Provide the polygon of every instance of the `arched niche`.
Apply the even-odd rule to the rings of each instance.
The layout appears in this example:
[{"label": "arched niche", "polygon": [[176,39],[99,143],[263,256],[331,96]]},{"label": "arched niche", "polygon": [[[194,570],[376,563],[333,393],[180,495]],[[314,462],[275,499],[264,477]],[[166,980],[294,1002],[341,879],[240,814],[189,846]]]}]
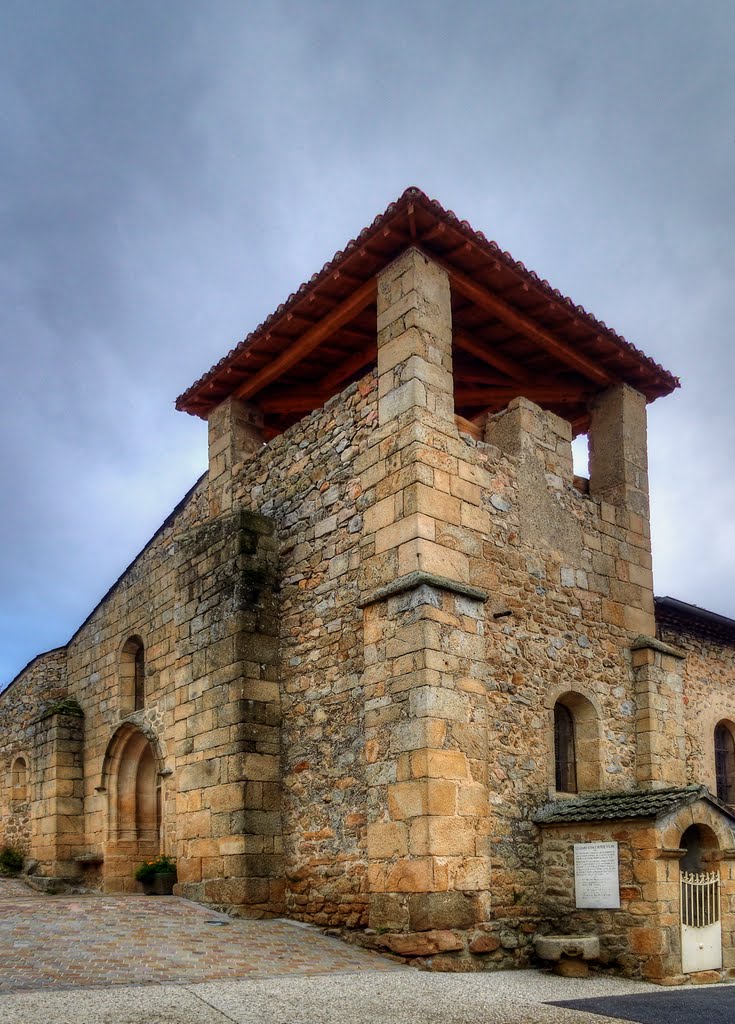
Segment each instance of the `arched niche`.
[{"label": "arched niche", "polygon": [[132,850],[137,847],[141,854],[158,853],[160,849],[161,822],[160,757],[151,740],[141,729],[127,722],[117,730],[109,744],[103,767],[103,790],[107,795],[107,825],[108,841],[114,845],[123,844]]}]

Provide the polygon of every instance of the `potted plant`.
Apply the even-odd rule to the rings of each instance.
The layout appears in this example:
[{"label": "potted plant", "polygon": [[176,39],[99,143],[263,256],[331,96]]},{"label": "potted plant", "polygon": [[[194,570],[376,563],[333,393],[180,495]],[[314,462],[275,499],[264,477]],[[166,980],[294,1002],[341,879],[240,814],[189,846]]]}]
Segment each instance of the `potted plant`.
[{"label": "potted plant", "polygon": [[136,870],[135,879],[142,883],[145,894],[164,895],[171,895],[177,878],[175,858],[165,855],[159,855],[156,859],[141,863]]},{"label": "potted plant", "polygon": [[22,870],[24,858],[22,851],[11,846],[5,845],[0,851],[0,875],[12,876],[18,874]]}]

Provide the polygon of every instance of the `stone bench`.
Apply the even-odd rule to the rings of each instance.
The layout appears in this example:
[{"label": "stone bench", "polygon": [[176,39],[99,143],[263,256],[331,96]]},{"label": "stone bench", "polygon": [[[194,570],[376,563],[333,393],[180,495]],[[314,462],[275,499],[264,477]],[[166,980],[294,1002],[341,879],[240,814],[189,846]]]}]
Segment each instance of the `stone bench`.
[{"label": "stone bench", "polygon": [[600,959],[600,941],[597,935],[546,935],[535,937],[534,944],[537,955],[540,959],[553,962],[555,973],[568,977],[586,977],[589,973],[588,961]]}]

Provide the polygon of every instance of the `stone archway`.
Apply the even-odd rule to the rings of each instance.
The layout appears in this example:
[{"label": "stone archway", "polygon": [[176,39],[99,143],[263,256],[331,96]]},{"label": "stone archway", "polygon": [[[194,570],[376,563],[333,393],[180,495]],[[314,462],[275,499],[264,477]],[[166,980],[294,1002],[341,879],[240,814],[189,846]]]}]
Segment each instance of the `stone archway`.
[{"label": "stone archway", "polygon": [[152,859],[162,852],[162,809],[160,771],[160,759],[152,741],[138,726],[127,722],[114,733],[104,759],[102,791],[106,793],[107,805],[107,836],[104,867],[104,884],[107,891],[135,891],[134,872],[137,865],[144,860]]}]

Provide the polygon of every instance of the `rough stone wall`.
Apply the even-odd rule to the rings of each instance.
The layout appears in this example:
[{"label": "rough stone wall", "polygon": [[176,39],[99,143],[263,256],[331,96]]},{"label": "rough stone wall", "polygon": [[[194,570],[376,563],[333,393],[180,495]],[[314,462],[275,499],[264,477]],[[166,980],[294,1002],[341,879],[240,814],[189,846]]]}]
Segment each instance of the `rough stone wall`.
[{"label": "rough stone wall", "polygon": [[[268,444],[259,453],[234,467],[233,503],[258,512],[274,521],[280,557],[279,628],[281,717],[282,824],[286,882],[286,907],[289,915],[322,924],[357,926],[366,923],[366,890],[364,724],[362,629],[358,579],[359,545],[362,529],[363,487],[354,461],[377,423],[375,374],[370,374]],[[264,811],[277,779],[271,775],[263,784]]]},{"label": "rough stone wall", "polygon": [[[642,861],[642,851],[656,852],[661,841],[650,822],[635,822],[546,827],[543,832],[542,853],[544,876],[544,895],[539,908],[545,931],[554,934],[586,935],[592,934],[600,936],[601,963],[606,966],[614,966],[631,977],[646,973],[646,962],[649,955],[660,952],[661,941],[652,949],[647,931],[643,942],[636,929],[652,926],[648,916],[653,913],[658,892],[654,890],[657,866],[649,860]],[[618,841],[621,909],[597,910],[575,908],[574,843]],[[678,874],[678,862],[671,861],[672,868]],[[677,907],[673,906],[666,911],[678,915]]]},{"label": "rough stone wall", "polygon": [[735,642],[704,636],[692,629],[667,627],[660,629],[661,639],[677,648],[686,655],[683,671],[683,696],[685,720],[687,782],[692,783],[705,783],[712,792],[716,794],[716,784],[714,750],[714,731],[717,724],[724,720],[735,733]]},{"label": "rough stone wall", "polygon": [[8,798],[5,811],[3,817],[2,832],[0,832],[0,848],[7,846],[21,851],[26,855],[30,855],[31,847],[31,804],[29,800],[19,801]]},{"label": "rough stone wall", "polygon": [[[573,486],[570,453],[571,432],[567,423],[520,398],[490,426],[487,437],[504,447],[462,439],[472,451],[482,510],[487,518],[480,551],[471,560],[471,582],[489,592],[487,627],[489,769],[494,912],[509,919],[534,913],[539,894],[538,833],[527,818],[554,792],[553,707],[557,698],[572,690],[590,701],[597,724],[597,789],[628,789],[636,783],[636,709],[630,650],[650,588],[650,553],[647,521]],[[504,420],[513,417],[517,422],[506,427]]]},{"label": "rough stone wall", "polygon": [[28,796],[32,793],[32,784],[37,771],[34,755],[34,723],[47,706],[66,695],[65,650],[59,649],[37,656],[0,695],[0,846],[7,845],[21,849],[26,854],[30,852],[31,834],[31,800],[19,801],[12,796],[11,768],[17,756],[23,756],[28,766]]},{"label": "rough stone wall", "polygon": [[[466,582],[489,595],[485,613],[472,632],[483,639],[480,651],[473,650],[476,639],[452,637],[452,610],[435,601],[433,629],[438,643],[422,638],[438,672],[447,672],[442,710],[435,701],[433,716],[449,719],[439,742],[456,761],[470,757],[471,774],[443,766],[444,790],[459,784],[460,793],[487,781],[490,816],[475,837],[487,844],[491,879],[481,942],[468,931],[463,942],[441,955],[450,959],[477,952],[491,965],[528,962],[530,936],[543,891],[538,832],[529,815],[553,793],[553,708],[556,698],[572,690],[588,698],[596,716],[598,763],[594,789],[634,788],[637,761],[635,688],[630,650],[651,592],[637,593],[650,579],[650,555],[646,521],[572,486],[569,425],[521,399],[504,415],[521,414],[524,429],[512,431],[521,444],[504,451],[435,423],[414,427],[415,437],[402,447],[386,438],[365,479],[381,479],[381,457],[409,488],[427,491],[425,514],[451,559],[461,557],[467,568]],[[367,728],[371,777],[390,786],[395,776],[382,751],[394,750],[399,757],[410,757],[411,736],[406,735],[406,754],[400,754],[400,704],[377,695]],[[396,658],[383,673],[389,680],[406,671],[408,684],[419,663],[408,632],[387,623],[373,624],[379,610],[366,608],[366,634],[376,645],[376,658]],[[402,855],[401,808],[391,829],[381,831],[381,856],[399,867]],[[451,826],[436,866],[471,855],[456,827]],[[406,929],[399,902],[381,902],[389,916],[375,925]],[[411,927],[454,926],[460,919],[438,913],[434,917],[417,915]],[[464,683],[478,705],[470,718],[457,706]],[[379,517],[387,489],[379,486],[365,517]],[[394,811],[411,775],[395,777]],[[422,883],[414,880],[399,884],[406,892]],[[478,732],[467,748],[470,735],[459,737],[460,729]],[[448,889],[434,874],[432,887]],[[433,812],[441,816],[449,805],[436,805]],[[415,458],[421,440],[424,454]]]}]

